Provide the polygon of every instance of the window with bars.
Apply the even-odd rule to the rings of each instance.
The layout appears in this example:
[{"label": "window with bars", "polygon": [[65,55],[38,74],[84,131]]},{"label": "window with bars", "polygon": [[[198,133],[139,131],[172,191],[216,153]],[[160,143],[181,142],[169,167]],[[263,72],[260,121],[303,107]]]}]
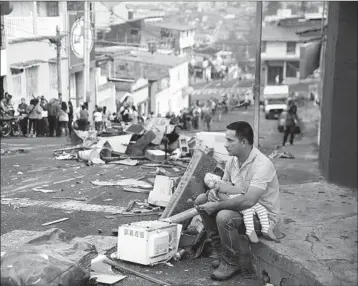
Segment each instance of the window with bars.
[{"label": "window with bars", "polygon": [[34,65],[34,67],[30,67],[25,69],[26,87],[26,97],[28,98],[32,98],[32,95],[36,96],[40,95],[38,93],[38,79],[39,81],[38,74],[39,67]]},{"label": "window with bars", "polygon": [[296,42],[287,42],[286,49],[287,54],[294,55],[296,52]]},{"label": "window with bars", "polygon": [[13,94],[17,97],[21,97],[23,96],[22,85],[22,73],[15,73],[17,74],[12,74]]},{"label": "window with bars", "polygon": [[49,63],[49,81],[50,89],[58,90],[57,73],[57,63]]}]

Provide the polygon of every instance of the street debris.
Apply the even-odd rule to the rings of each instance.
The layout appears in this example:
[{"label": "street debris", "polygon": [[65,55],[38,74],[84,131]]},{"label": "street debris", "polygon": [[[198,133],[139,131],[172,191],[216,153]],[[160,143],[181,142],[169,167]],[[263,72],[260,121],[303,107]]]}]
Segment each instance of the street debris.
[{"label": "street debris", "polygon": [[151,190],[145,189],[134,188],[128,187],[123,187],[123,191],[127,192],[140,193],[149,193],[150,191]]},{"label": "street debris", "polygon": [[127,272],[141,278],[154,283],[158,285],[166,286],[170,286],[171,284],[152,277],[148,275],[144,274],[129,268],[122,265],[109,259],[107,259],[103,261],[103,262],[121,271],[126,272]]},{"label": "street debris", "polygon": [[63,218],[53,221],[42,224],[42,226],[46,226],[54,224],[65,221],[69,220],[69,218]]},{"label": "street debris", "polygon": [[133,160],[129,158],[126,159],[117,161],[112,161],[111,164],[127,165],[128,166],[135,166],[139,164],[139,161],[137,160]]},{"label": "street debris", "polygon": [[81,201],[87,201],[87,198],[81,198],[65,197],[52,197],[52,199],[68,200]]},{"label": "street debris", "polygon": [[102,181],[94,180],[96,181],[91,181],[92,184],[96,186],[116,186],[131,187],[136,188],[151,189],[153,186],[150,184],[146,182],[133,179],[123,179],[125,180],[115,181]]},{"label": "street debris", "polygon": [[293,159],[295,158],[291,153],[287,152],[279,152],[276,150],[274,150],[268,157],[271,159],[279,158],[288,159]]},{"label": "street debris", "polygon": [[33,188],[33,191],[37,192],[48,193],[54,193],[58,191],[54,190],[42,189],[37,188]]},{"label": "street debris", "polygon": [[88,285],[90,274],[90,261],[98,255],[95,246],[89,244],[82,239],[58,229],[51,229],[40,234],[29,241],[20,245],[13,249],[8,249],[1,258],[1,285],[61,285],[65,286],[82,285]]},{"label": "street debris", "polygon": [[29,153],[29,149],[25,149],[21,148],[22,149],[12,149],[4,150],[6,149],[1,149],[1,155],[4,156],[14,155],[25,154]]}]

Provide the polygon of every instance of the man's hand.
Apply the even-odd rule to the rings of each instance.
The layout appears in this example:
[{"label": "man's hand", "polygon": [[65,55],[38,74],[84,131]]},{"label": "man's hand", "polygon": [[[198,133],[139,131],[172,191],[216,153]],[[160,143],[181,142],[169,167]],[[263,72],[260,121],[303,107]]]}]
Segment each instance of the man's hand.
[{"label": "man's hand", "polygon": [[208,202],[204,204],[197,207],[198,211],[204,211],[209,215],[210,215],[218,211],[218,202]]}]

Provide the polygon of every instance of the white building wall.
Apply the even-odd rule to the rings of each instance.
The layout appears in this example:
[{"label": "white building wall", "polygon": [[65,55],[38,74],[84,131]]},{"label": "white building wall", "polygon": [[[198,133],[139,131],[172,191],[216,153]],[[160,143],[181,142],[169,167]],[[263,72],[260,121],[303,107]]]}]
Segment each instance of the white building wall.
[{"label": "white building wall", "polygon": [[[33,60],[42,60],[47,62],[39,64],[38,69],[38,80],[37,84],[38,88],[38,92],[34,96],[39,96],[43,95],[48,99],[53,98],[58,96],[58,90],[50,88],[50,67],[48,61],[50,59],[56,58],[56,51],[54,47],[44,41],[26,41],[24,42],[12,43],[8,44],[6,51],[7,51],[7,75],[5,80],[6,82],[8,91],[13,95],[14,104],[18,104],[23,96],[24,97],[26,93],[26,80],[25,71],[21,74],[22,90],[22,94],[18,94],[14,93],[17,89],[14,82],[14,77],[11,72],[10,67],[12,64],[30,61]],[[63,59],[61,63],[62,85],[62,90],[63,100],[68,101],[68,59]]]},{"label": "white building wall", "polygon": [[186,62],[182,64],[172,68],[169,70],[170,80],[170,92],[174,95],[177,91],[189,86],[188,64],[188,63],[189,62]]},{"label": "white building wall", "polygon": [[284,42],[267,42],[266,45],[266,52],[261,53],[261,59],[264,60],[298,60],[300,56],[300,49],[301,43],[296,43],[296,49],[295,54],[287,54],[286,48],[288,43]]},{"label": "white building wall", "polygon": [[195,30],[192,30],[188,31],[184,31],[180,32],[179,45],[180,49],[182,49],[190,47],[194,47],[195,43]]},{"label": "white building wall", "polygon": [[1,71],[0,69],[1,73],[1,76],[3,76],[7,75],[7,67],[8,69],[7,64],[7,54],[6,49],[2,49],[1,52]]},{"label": "white building wall", "polygon": [[164,117],[166,113],[169,112],[169,107],[170,103],[171,93],[169,88],[168,88],[156,93],[155,98],[155,107],[156,115],[160,114]]}]

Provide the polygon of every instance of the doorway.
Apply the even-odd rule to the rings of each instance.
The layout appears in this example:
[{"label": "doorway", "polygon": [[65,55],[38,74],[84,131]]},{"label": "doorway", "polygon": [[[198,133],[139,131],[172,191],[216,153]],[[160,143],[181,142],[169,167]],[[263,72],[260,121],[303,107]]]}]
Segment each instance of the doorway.
[{"label": "doorway", "polygon": [[276,83],[276,77],[278,74],[279,78],[279,83],[280,85],[283,81],[283,69],[284,71],[283,64],[284,66],[283,62],[268,62],[267,75],[267,85],[275,85]]}]

